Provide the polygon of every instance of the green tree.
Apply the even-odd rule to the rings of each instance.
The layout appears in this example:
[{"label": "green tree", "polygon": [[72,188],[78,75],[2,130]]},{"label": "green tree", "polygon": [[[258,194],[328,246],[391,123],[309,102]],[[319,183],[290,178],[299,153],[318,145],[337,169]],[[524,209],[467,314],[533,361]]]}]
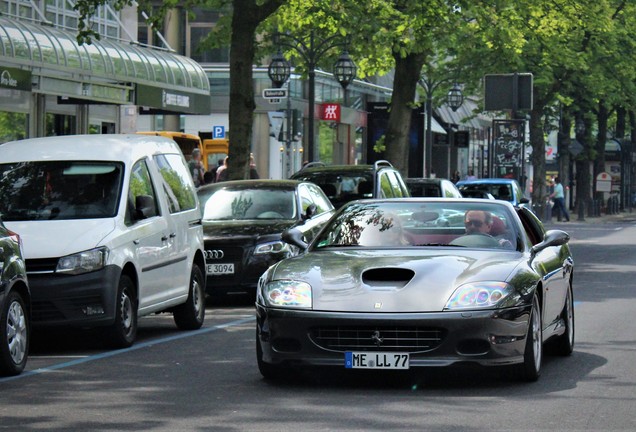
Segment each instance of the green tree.
[{"label": "green tree", "polygon": [[[232,167],[228,172],[230,179],[238,179],[249,178],[249,157],[252,138],[253,116],[255,110],[252,68],[255,59],[256,41],[259,26],[287,0],[188,0],[184,2],[176,0],[164,0],[153,16],[154,24],[160,23],[168,10],[181,6],[187,9],[199,5],[228,11],[227,15],[220,21],[218,34],[226,34],[222,41],[226,41],[229,34],[230,52],[230,91],[229,124],[231,135],[229,154],[231,158]],[[107,3],[117,10],[133,4],[135,0],[77,0],[75,7],[79,14],[78,27],[78,42],[83,43],[91,43],[93,39],[99,39],[99,35],[90,28],[90,19],[96,12],[97,6]],[[149,5],[149,1],[140,1],[140,6]],[[241,13],[231,13],[238,10]]]}]

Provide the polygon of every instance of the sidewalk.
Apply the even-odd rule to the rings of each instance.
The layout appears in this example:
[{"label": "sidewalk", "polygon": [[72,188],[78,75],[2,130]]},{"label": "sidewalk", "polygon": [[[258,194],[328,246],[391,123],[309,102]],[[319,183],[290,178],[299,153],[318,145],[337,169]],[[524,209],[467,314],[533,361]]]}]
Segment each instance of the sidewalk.
[{"label": "sidewalk", "polygon": [[566,225],[569,223],[589,223],[593,224],[595,223],[618,222],[636,222],[636,209],[632,209],[632,211],[627,210],[614,214],[602,214],[599,216],[586,216],[581,221],[576,213],[570,212],[570,222],[558,221],[556,217],[552,217],[551,220],[543,221],[544,224],[557,225]]}]

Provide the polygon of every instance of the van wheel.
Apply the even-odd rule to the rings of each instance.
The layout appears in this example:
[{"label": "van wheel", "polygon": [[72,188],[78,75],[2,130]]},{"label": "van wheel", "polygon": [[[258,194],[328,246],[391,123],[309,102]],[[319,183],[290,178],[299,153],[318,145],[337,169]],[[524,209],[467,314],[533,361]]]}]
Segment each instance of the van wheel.
[{"label": "van wheel", "polygon": [[27,362],[29,343],[30,325],[24,301],[18,293],[11,291],[5,299],[2,311],[0,311],[0,345],[0,375],[17,375],[23,371]]},{"label": "van wheel", "polygon": [[175,308],[173,313],[175,322],[178,328],[182,330],[195,330],[200,328],[203,324],[205,316],[205,298],[203,274],[199,266],[193,265],[191,272],[189,295],[187,301],[183,304]]},{"label": "van wheel", "polygon": [[122,275],[119,282],[116,305],[115,306],[115,321],[113,325],[107,328],[106,333],[108,344],[115,348],[125,348],[131,346],[136,338],[137,328],[137,302],[134,293],[134,285],[131,279],[127,275]]}]

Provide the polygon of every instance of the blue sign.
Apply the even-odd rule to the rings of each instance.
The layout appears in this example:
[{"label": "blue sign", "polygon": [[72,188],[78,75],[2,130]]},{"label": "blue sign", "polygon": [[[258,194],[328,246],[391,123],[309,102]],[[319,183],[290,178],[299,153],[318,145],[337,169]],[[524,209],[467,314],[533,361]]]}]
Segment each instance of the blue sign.
[{"label": "blue sign", "polygon": [[213,129],[213,138],[224,138],[225,136],[225,130],[224,126],[214,126]]}]

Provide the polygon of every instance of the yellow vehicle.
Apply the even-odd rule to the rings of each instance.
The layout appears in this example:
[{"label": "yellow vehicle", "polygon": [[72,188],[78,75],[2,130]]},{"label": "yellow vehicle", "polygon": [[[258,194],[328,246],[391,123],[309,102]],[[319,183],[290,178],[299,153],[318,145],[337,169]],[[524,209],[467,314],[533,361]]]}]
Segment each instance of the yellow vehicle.
[{"label": "yellow vehicle", "polygon": [[202,155],[202,161],[206,171],[217,164],[218,160],[222,160],[228,155],[229,149],[229,141],[227,138],[207,139],[202,139],[197,135],[180,132],[168,131],[144,131],[136,133],[138,134],[157,136],[161,136],[173,139],[179,146],[186,159],[189,160],[193,149],[199,148]]},{"label": "yellow vehicle", "polygon": [[[136,134],[157,136],[161,136],[173,139],[179,146],[187,161],[189,158],[194,148],[199,148],[203,156],[202,143],[200,137],[196,135],[181,132],[167,131],[141,131]],[[205,159],[202,157],[204,164],[205,165]],[[207,170],[207,166],[205,166],[206,170]]]},{"label": "yellow vehicle", "polygon": [[211,167],[216,167],[219,160],[224,160],[227,155],[228,157],[229,147],[229,140],[226,138],[218,138],[214,139],[204,139],[202,142],[202,159],[207,171]]}]

